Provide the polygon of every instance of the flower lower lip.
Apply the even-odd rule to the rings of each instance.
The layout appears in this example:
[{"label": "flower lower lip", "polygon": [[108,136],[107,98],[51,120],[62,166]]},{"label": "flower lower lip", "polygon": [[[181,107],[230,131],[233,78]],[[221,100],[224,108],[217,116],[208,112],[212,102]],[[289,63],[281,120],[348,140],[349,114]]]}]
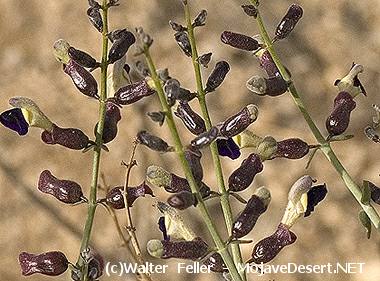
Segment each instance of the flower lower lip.
[{"label": "flower lower lip", "polygon": [[1,113],[0,118],[0,122],[6,127],[12,130],[17,132],[20,135],[26,135],[28,132],[29,125],[25,119],[21,109],[19,108],[15,108]]}]

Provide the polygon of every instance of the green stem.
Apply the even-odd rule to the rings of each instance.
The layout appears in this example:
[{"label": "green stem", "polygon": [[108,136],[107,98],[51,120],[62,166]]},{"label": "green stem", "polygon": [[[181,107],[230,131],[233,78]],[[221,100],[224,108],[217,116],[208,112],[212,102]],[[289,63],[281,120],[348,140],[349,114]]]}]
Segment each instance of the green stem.
[{"label": "green stem", "polygon": [[[192,51],[192,60],[195,76],[197,87],[198,99],[206,126],[208,131],[212,126],[211,118],[208,111],[202,79],[200,66],[197,60],[198,55],[195,37],[190,12],[189,5],[185,3],[184,8],[188,35]],[[221,163],[220,160],[216,142],[213,142],[210,146],[211,153],[214,165],[215,172],[217,180],[217,184],[219,188],[221,205],[229,237],[232,234],[233,218],[232,212],[229,200],[229,196],[226,190]],[[231,249],[235,264],[241,264],[243,263],[239,244],[232,244]],[[246,280],[245,271],[241,271],[241,276],[243,280]]]},{"label": "green stem", "polygon": [[148,47],[144,47],[144,54],[153,80],[157,91],[162,108],[166,115],[165,119],[170,130],[175,146],[176,152],[181,162],[182,167],[190,186],[191,190],[195,195],[198,202],[197,206],[218,250],[224,261],[234,281],[242,281],[237,269],[230,255],[226,246],[217,231],[215,224],[208,211],[202,197],[199,192],[199,189],[194,178],[189,165],[185,157],[183,146],[174,121],[171,109],[168,104],[159,78],[156,71],[156,68],[151,57]]},{"label": "green stem", "polygon": [[[321,150],[343,180],[349,191],[350,191],[366,213],[374,225],[378,230],[380,227],[380,217],[374,208],[370,205],[365,205],[361,203],[361,198],[362,194],[361,189],[355,182],[339,160],[329,144],[323,136],[311,117],[303,102],[303,101],[289,75],[282,63],[275,49],[267,32],[262,18],[259,11],[256,20],[259,27],[261,36],[265,43],[266,47],[284,80],[290,83],[288,89],[293,98],[295,103],[301,112],[303,116],[314,136],[321,146]],[[257,1],[253,0],[249,0],[253,5],[257,5]]]},{"label": "green stem", "polygon": [[[103,142],[102,138],[104,126],[106,110],[107,88],[107,71],[108,65],[107,61],[108,49],[108,39],[107,35],[108,31],[108,12],[107,1],[103,0],[102,8],[103,18],[102,47],[101,74],[99,109],[99,119],[96,134],[96,145],[94,149],[92,172],[92,176],[88,206],[88,212],[80,248],[80,253],[88,249],[97,203],[97,192],[99,172],[100,163],[101,149]],[[83,265],[83,260],[79,255],[78,262],[79,267]],[[87,280],[87,273],[82,271],[84,280]]]}]

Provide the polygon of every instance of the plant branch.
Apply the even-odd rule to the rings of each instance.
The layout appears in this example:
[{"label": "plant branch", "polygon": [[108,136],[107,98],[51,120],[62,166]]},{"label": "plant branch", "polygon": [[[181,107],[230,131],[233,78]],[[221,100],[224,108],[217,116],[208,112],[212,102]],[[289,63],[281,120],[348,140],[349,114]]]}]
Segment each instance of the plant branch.
[{"label": "plant branch", "polygon": [[130,174],[132,169],[136,164],[134,159],[136,150],[138,144],[136,140],[133,143],[133,145],[132,150],[129,162],[128,162],[126,171],[123,196],[125,206],[126,218],[126,228],[131,239],[132,245],[136,254],[139,263],[143,263],[141,252],[138,240],[136,236],[136,230],[132,219],[130,207],[128,203],[128,190]]},{"label": "plant branch", "polygon": [[180,159],[182,167],[191,189],[198,201],[198,205],[197,206],[206,225],[212,237],[220,255],[221,255],[234,281],[242,281],[235,264],[230,255],[226,246],[217,231],[215,224],[208,211],[202,197],[199,192],[199,189],[194,178],[189,165],[185,157],[183,146],[174,121],[171,109],[168,104],[159,78],[149,50],[147,46],[144,46],[144,54],[153,80],[157,91],[162,108],[166,115],[165,119],[170,130],[177,154]]},{"label": "plant branch", "polygon": [[[208,131],[212,126],[211,119],[208,110],[204,91],[200,66],[197,60],[198,55],[195,37],[190,12],[189,4],[186,2],[184,6],[187,29],[192,52],[192,60],[195,76],[197,88],[197,95],[206,127]],[[228,233],[228,236],[232,234],[233,217],[228,194],[226,190],[221,163],[220,160],[216,142],[213,142],[210,146],[211,153],[214,165],[215,173],[217,180],[217,184],[219,188],[219,192],[221,193],[220,199],[223,213]],[[231,247],[232,254],[235,264],[241,264],[243,263],[241,255],[240,246],[234,243]],[[245,271],[241,271],[241,276],[245,281],[246,279]]]},{"label": "plant branch", "polygon": [[[361,206],[368,216],[375,227],[378,229],[380,228],[380,217],[374,208],[370,205],[364,205],[361,201],[362,194],[361,189],[354,181],[337,157],[330,145],[326,140],[314,122],[304,104],[302,99],[284,66],[283,65],[275,49],[267,32],[262,18],[259,11],[258,12],[256,20],[259,27],[261,36],[265,43],[266,47],[284,80],[289,82],[288,90],[292,96],[295,103],[301,112],[303,116],[314,136],[321,146],[321,150],[343,180],[346,186]],[[257,0],[249,0],[252,4],[257,6],[258,2]]]},{"label": "plant branch", "polygon": [[[88,249],[97,203],[97,192],[99,172],[100,163],[101,149],[103,143],[102,139],[105,119],[107,92],[107,71],[108,65],[107,61],[108,51],[108,12],[107,1],[103,0],[102,5],[103,28],[102,37],[102,48],[101,71],[99,110],[99,118],[96,132],[96,136],[93,159],[92,172],[92,176],[88,206],[88,212],[81,243],[80,252],[81,253]],[[77,263],[79,267],[83,266],[84,262],[80,253]],[[84,280],[88,279],[86,268],[82,272]]]}]

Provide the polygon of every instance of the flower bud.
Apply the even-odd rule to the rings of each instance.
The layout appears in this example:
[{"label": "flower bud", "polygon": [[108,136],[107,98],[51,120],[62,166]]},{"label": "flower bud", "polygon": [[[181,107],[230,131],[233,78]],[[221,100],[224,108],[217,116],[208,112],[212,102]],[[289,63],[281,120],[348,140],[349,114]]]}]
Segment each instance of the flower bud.
[{"label": "flower bud", "polygon": [[277,148],[277,142],[274,138],[270,136],[266,136],[258,146],[256,150],[262,161],[270,159],[273,159],[276,154]]},{"label": "flower bud", "polygon": [[100,32],[104,31],[103,30],[103,22],[102,17],[99,10],[101,9],[97,7],[90,7],[89,9],[88,7],[87,14],[89,19],[93,26]]},{"label": "flower bud", "polygon": [[[20,108],[24,119],[22,122],[22,117],[19,113],[11,114],[11,116],[18,117],[17,119],[11,118],[15,121],[18,120],[20,128],[24,127],[25,125],[24,120],[31,127],[37,127],[46,130],[52,130],[53,124],[49,119],[40,109],[34,101],[28,98],[24,97],[14,97],[9,100],[9,104],[16,108]],[[26,130],[21,130],[24,131]]]},{"label": "flower bud", "polygon": [[135,43],[136,39],[132,32],[126,31],[120,39],[114,40],[113,44],[109,51],[108,58],[108,64],[111,64],[117,61],[123,57],[127,52],[131,45]]},{"label": "flower bud", "polygon": [[167,101],[169,105],[169,106],[173,106],[179,94],[180,88],[180,84],[178,80],[174,79],[170,79],[166,81],[164,87],[164,91],[166,95]]},{"label": "flower bud", "polygon": [[208,251],[208,246],[201,238],[197,238],[191,241],[168,241],[152,240],[148,241],[147,246],[147,250],[150,255],[154,257],[163,259],[174,258],[192,260],[196,260],[206,255]]},{"label": "flower bud", "polygon": [[275,233],[268,237],[267,237],[260,241],[254,246],[252,254],[252,259],[248,262],[253,262],[257,264],[266,263],[274,259],[285,246],[292,244],[296,241],[297,237],[293,232],[288,229],[288,227],[280,223]]},{"label": "flower bud", "polygon": [[62,202],[68,204],[74,204],[85,201],[82,191],[81,186],[75,182],[70,180],[61,180],[52,175],[50,171],[44,170],[40,175],[38,183],[38,188],[41,192],[53,195],[57,199]]},{"label": "flower bud", "polygon": [[137,135],[137,140],[140,144],[144,145],[153,150],[161,152],[168,152],[173,151],[173,147],[169,146],[165,141],[158,137],[153,135],[146,131],[140,131]]},{"label": "flower bud", "polygon": [[160,125],[158,126],[162,126],[164,124],[165,118],[166,117],[165,112],[160,111],[158,112],[148,112],[147,114],[153,122],[156,122]]},{"label": "flower bud", "polygon": [[196,235],[188,225],[186,225],[182,217],[176,209],[162,202],[158,202],[157,205],[158,209],[164,214],[164,225],[160,225],[160,229],[164,228],[168,238],[179,240],[192,241],[196,239]]},{"label": "flower bud", "polygon": [[64,64],[66,64],[69,62],[70,58],[69,53],[69,49],[71,48],[68,42],[63,39],[60,39],[56,41],[53,46],[53,53],[56,59],[60,62]]},{"label": "flower bud", "polygon": [[169,20],[169,24],[174,31],[179,32],[183,32],[187,30],[187,28],[171,20]]},{"label": "flower bud", "polygon": [[229,139],[217,139],[217,144],[218,152],[220,156],[226,156],[233,160],[234,160],[240,157],[241,153],[239,148],[232,138],[227,138]]},{"label": "flower bud", "polygon": [[22,275],[27,276],[37,273],[50,276],[56,276],[60,275],[66,271],[69,263],[66,257],[62,252],[56,251],[51,251],[53,252],[48,252],[37,255],[24,252],[20,253],[19,258],[19,263],[22,271]]},{"label": "flower bud", "polygon": [[344,78],[336,80],[334,84],[336,86],[337,86],[340,92],[346,92],[350,94],[350,95],[354,97],[359,94],[361,93],[366,96],[367,94],[365,89],[358,77],[358,75],[364,71],[364,69],[362,65],[357,64],[353,63],[351,68],[349,72]]},{"label": "flower bud", "polygon": [[107,34],[107,36],[110,40],[113,43],[118,40],[120,40],[124,38],[132,36],[130,34],[131,32],[124,28],[125,29],[117,29],[112,31]]},{"label": "flower bud", "polygon": [[221,35],[221,40],[223,43],[239,49],[249,51],[253,51],[259,48],[259,45],[257,41],[251,37],[242,34],[236,33],[229,31],[224,31]]},{"label": "flower bud", "polygon": [[88,0],[88,2],[89,6],[94,8],[101,9],[101,6],[97,1],[93,0]]},{"label": "flower bud", "polygon": [[206,131],[206,126],[204,121],[203,118],[193,111],[189,104],[186,102],[180,102],[180,103],[177,107],[175,114],[178,118],[182,120],[182,121],[188,130],[195,135],[198,135]]},{"label": "flower bud", "polygon": [[215,127],[211,127],[210,130],[203,133],[202,133],[195,138],[191,141],[191,147],[195,149],[200,149],[205,147],[211,144],[217,137],[219,132],[218,128],[214,126]]},{"label": "flower bud", "polygon": [[234,136],[242,132],[252,123],[257,119],[258,115],[258,109],[257,105],[249,104],[236,114],[230,117],[220,125],[220,135],[224,137],[229,138]]},{"label": "flower bud", "polygon": [[[103,139],[103,143],[107,143],[111,142],[117,135],[118,131],[117,123],[121,120],[121,115],[119,107],[117,106],[113,103],[108,101],[107,103],[106,101],[106,110],[104,124],[103,134],[102,139]],[[98,123],[97,123],[94,129],[94,134],[96,135]]]},{"label": "flower bud", "polygon": [[276,76],[281,77],[281,75],[268,50],[263,49],[263,50],[258,51],[255,55],[258,57],[260,64],[260,65],[267,74],[270,77],[274,77]]},{"label": "flower bud", "polygon": [[201,65],[206,68],[208,68],[208,65],[211,60],[212,54],[213,53],[207,53],[202,55],[197,58],[197,62]]},{"label": "flower bud", "polygon": [[292,31],[302,16],[303,15],[303,11],[302,7],[296,4],[292,4],[289,8],[286,14],[280,22],[277,27],[275,33],[275,40],[280,40],[286,38]]},{"label": "flower bud", "polygon": [[221,85],[230,69],[230,68],[229,64],[225,61],[221,61],[216,64],[216,65],[214,69],[208,78],[206,85],[205,92],[207,93],[215,91],[218,87]]},{"label": "flower bud", "polygon": [[140,75],[144,78],[148,77],[150,74],[149,69],[147,67],[142,61],[138,60],[135,64],[135,68],[139,75]]},{"label": "flower bud", "polygon": [[364,130],[364,134],[371,140],[376,143],[380,143],[380,136],[373,127],[370,126],[366,126]]},{"label": "flower bud", "polygon": [[305,142],[302,140],[298,138],[290,138],[277,142],[277,150],[275,154],[275,157],[282,157],[290,159],[299,159],[303,157],[309,153],[309,145]]},{"label": "flower bud", "polygon": [[242,211],[234,222],[232,228],[232,237],[236,239],[241,238],[248,234],[252,230],[256,223],[259,217],[266,211],[271,199],[270,191],[264,187],[260,187],[262,188],[257,189],[254,195],[252,195],[243,211]]},{"label": "flower bud", "polygon": [[243,5],[241,6],[244,12],[249,16],[251,16],[255,18],[257,17],[257,12],[258,14],[257,8],[253,5]]},{"label": "flower bud", "polygon": [[98,93],[97,83],[94,77],[87,70],[73,60],[71,58],[68,63],[64,65],[64,72],[69,75],[77,89],[86,96],[94,98],[99,98]]},{"label": "flower bud", "polygon": [[245,148],[250,147],[257,148],[260,143],[262,142],[263,138],[259,136],[258,136],[251,131],[247,130],[244,131],[237,135],[233,138],[237,144],[240,148]]},{"label": "flower bud", "polygon": [[117,90],[115,94],[113,99],[117,104],[122,105],[129,105],[134,103],[145,97],[149,96],[156,93],[156,91],[150,87],[145,79],[138,82],[131,84],[128,85]]},{"label": "flower bud", "polygon": [[218,253],[214,253],[206,260],[205,261],[203,264],[207,266],[210,270],[214,272],[221,273],[228,272],[227,266],[225,264],[220,254]]},{"label": "flower bud", "polygon": [[153,44],[153,40],[149,34],[145,33],[142,27],[139,27],[135,29],[138,36],[144,47],[148,48]]},{"label": "flower bud", "polygon": [[69,47],[68,52],[69,57],[77,63],[83,67],[90,68],[96,68],[100,66],[100,62],[99,64],[92,56],[85,52],[77,49],[73,47]]},{"label": "flower bud", "polygon": [[192,55],[192,51],[189,39],[187,33],[184,31],[179,31],[174,34],[175,38],[176,41],[179,46],[188,57],[191,57]]},{"label": "flower bud", "polygon": [[247,158],[243,160],[239,168],[234,171],[230,176],[228,181],[229,185],[229,191],[237,192],[242,191],[249,187],[249,186],[253,181],[256,174],[260,173],[263,169],[263,165],[260,159],[259,155],[252,153]]},{"label": "flower bud", "polygon": [[46,131],[46,130],[42,132],[41,137],[42,141],[48,144],[54,145],[57,144],[61,145],[70,149],[81,150],[88,147],[91,143],[89,139],[80,129],[72,128],[61,128],[54,124],[51,131]]},{"label": "flower bud", "polygon": [[272,96],[278,96],[284,94],[287,90],[288,86],[285,80],[280,77],[276,76],[277,77],[270,77],[269,79],[258,76],[253,76],[247,81],[246,86],[250,91],[258,95],[260,95],[265,96],[263,95]]},{"label": "flower bud", "polygon": [[[153,197],[154,197],[153,191],[151,189],[144,181],[140,185],[133,187],[128,187],[127,192],[128,192],[127,197],[128,207],[132,207],[133,203],[140,197],[145,197],[147,194]],[[121,209],[125,208],[125,204],[123,195],[124,191],[124,186],[119,186],[113,188],[109,190],[106,196],[106,203],[110,206],[115,209]]]},{"label": "flower bud", "polygon": [[206,21],[207,16],[207,12],[206,10],[202,10],[196,17],[194,20],[193,24],[192,22],[192,27],[197,27],[204,26]]},{"label": "flower bud", "polygon": [[345,96],[345,98],[342,98],[335,101],[334,104],[336,104],[332,112],[326,120],[326,128],[330,135],[331,136],[339,135],[345,132],[348,127],[350,121],[350,117],[351,111],[355,110],[356,104],[352,97]]},{"label": "flower bud", "polygon": [[191,192],[187,191],[182,191],[180,192],[172,195],[167,199],[167,203],[172,207],[179,210],[184,210],[192,206],[195,206],[197,202],[195,196]]},{"label": "flower bud", "polygon": [[203,169],[201,164],[201,160],[202,154],[199,150],[189,149],[185,151],[185,157],[191,169],[191,171],[196,182],[201,182],[203,178]]}]

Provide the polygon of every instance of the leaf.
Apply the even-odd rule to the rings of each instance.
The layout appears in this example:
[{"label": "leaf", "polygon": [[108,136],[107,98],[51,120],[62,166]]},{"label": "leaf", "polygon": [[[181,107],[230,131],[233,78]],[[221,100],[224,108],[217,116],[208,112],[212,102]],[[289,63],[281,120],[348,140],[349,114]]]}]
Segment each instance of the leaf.
[{"label": "leaf", "polygon": [[362,194],[361,199],[361,203],[365,205],[369,205],[370,203],[371,196],[371,192],[369,184],[369,182],[365,180],[363,182],[362,190],[361,188]]}]

